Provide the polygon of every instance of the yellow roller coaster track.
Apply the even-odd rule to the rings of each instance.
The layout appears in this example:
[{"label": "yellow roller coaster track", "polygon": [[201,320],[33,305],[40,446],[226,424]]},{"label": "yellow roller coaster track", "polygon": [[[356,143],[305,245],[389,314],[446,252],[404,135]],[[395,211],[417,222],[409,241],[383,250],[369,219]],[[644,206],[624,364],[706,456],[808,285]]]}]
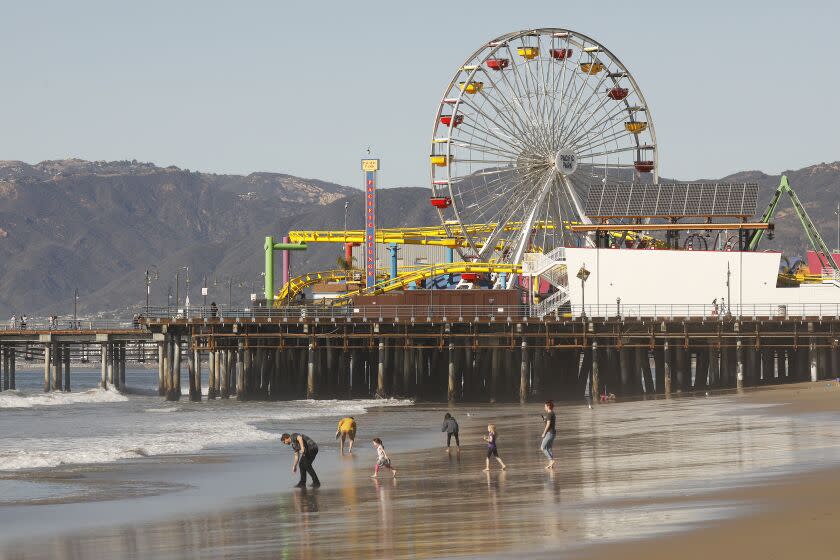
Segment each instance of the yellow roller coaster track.
[{"label": "yellow roller coaster track", "polygon": [[[357,269],[350,270],[333,270],[307,273],[290,279],[289,282],[282,287],[275,297],[275,302],[281,303],[293,299],[308,287],[314,284],[322,282],[357,281],[364,281],[364,271]],[[382,271],[377,273],[377,278],[385,279],[389,276],[386,272]]]},{"label": "yellow roller coaster track", "polygon": [[[464,231],[457,223],[447,226],[456,235],[451,237],[445,226],[394,228],[377,228],[376,233],[376,242],[402,244],[443,246],[453,248],[466,248],[470,245],[462,235],[457,235]],[[316,242],[360,244],[364,242],[364,230],[295,230],[288,233],[290,241],[294,243],[312,243]],[[496,223],[467,225],[463,227],[469,234],[479,237],[492,233],[496,227]],[[611,236],[617,239],[623,238],[634,241],[639,237],[635,232],[609,232]],[[544,230],[556,229],[552,222],[541,221],[534,224],[533,229]],[[506,225],[502,231],[516,231],[522,226],[518,221]],[[506,242],[502,238],[495,249],[501,250]],[[653,240],[648,236],[641,236],[646,241]],[[563,222],[566,228],[574,224]],[[478,246],[482,245],[479,241]]]},{"label": "yellow roller coaster track", "polygon": [[333,305],[340,305],[348,303],[353,297],[361,295],[376,295],[406,288],[413,282],[418,282],[425,279],[448,274],[477,273],[497,273],[520,274],[522,265],[517,264],[485,262],[454,262],[452,263],[438,264],[416,269],[402,274],[395,278],[389,278],[370,287],[349,293],[333,300]]}]

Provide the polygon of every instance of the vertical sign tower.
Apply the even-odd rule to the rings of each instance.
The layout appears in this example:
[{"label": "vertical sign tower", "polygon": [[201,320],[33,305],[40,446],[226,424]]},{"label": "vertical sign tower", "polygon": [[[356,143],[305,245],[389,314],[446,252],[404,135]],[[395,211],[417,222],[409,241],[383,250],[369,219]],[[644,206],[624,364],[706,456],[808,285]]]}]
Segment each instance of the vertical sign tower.
[{"label": "vertical sign tower", "polygon": [[366,287],[372,287],[376,282],[376,189],[377,173],[379,169],[379,159],[362,159],[362,167],[365,177],[365,236],[364,251],[365,255]]}]

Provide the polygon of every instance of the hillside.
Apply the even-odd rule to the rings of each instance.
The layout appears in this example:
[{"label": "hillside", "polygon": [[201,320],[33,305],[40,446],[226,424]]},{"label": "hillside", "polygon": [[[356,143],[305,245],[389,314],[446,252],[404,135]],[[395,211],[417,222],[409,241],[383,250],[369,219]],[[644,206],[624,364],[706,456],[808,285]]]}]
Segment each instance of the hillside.
[{"label": "hillside", "polygon": [[[23,312],[33,315],[72,313],[72,293],[78,286],[80,312],[111,310],[123,313],[145,300],[144,270],[158,270],[158,279],[152,283],[152,304],[165,304],[168,292],[175,294],[175,273],[180,271],[181,295],[185,289],[185,267],[189,267],[192,301],[201,300],[199,287],[207,276],[211,300],[227,303],[229,280],[233,279],[233,303],[246,302],[248,293],[261,290],[262,238],[266,235],[280,236],[291,229],[336,229],[344,226],[344,203],[349,200],[348,228],[362,228],[363,195],[359,190],[326,182],[272,173],[253,173],[247,176],[207,174],[174,167],[161,168],[149,163],[66,160],[30,164],[0,160],[0,317]],[[837,243],[835,207],[840,194],[840,162],[785,172],[830,247]],[[427,188],[384,188],[379,197],[380,225],[388,227],[437,223],[438,217],[429,204]],[[808,241],[787,200],[783,200],[775,217],[776,237],[762,241],[762,249],[803,255]],[[338,245],[313,245],[307,252],[293,254],[293,272],[331,268],[342,251]],[[758,214],[762,213],[781,177],[749,170],[725,177],[720,181],[755,181],[761,185]]]},{"label": "hillside", "polygon": [[127,297],[143,298],[143,274],[147,267],[158,266],[161,277],[173,277],[178,267],[200,262],[191,272],[194,279],[214,271],[228,249],[264,233],[279,218],[295,215],[329,203],[355,191],[347,187],[280,174],[256,173],[247,176],[206,174],[172,167],[160,168],[148,163],[65,160],[28,165],[21,162],[0,161],[0,286],[0,313],[61,313],[72,308],[72,294],[78,286],[81,309],[111,309],[121,305],[116,299],[102,299],[101,289],[120,279]]}]

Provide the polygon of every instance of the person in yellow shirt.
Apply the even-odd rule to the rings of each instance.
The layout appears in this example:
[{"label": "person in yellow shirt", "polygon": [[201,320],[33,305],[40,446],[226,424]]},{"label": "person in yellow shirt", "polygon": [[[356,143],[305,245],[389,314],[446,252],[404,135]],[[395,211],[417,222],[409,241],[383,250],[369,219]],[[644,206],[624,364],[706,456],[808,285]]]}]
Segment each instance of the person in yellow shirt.
[{"label": "person in yellow shirt", "polygon": [[339,421],[335,436],[336,440],[340,438],[340,454],[344,455],[344,448],[345,440],[349,440],[349,444],[348,453],[352,453],[353,444],[355,439],[357,426],[354,417],[345,417]]}]

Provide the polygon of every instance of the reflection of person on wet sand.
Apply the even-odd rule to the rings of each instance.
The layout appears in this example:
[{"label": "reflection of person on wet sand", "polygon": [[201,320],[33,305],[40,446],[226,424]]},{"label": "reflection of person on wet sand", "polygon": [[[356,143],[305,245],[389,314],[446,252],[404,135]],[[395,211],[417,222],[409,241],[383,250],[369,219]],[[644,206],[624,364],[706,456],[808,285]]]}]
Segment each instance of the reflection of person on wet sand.
[{"label": "reflection of person on wet sand", "polygon": [[502,470],[506,469],[506,465],[499,456],[497,446],[497,433],[494,424],[489,424],[487,428],[488,434],[482,438],[488,443],[485,473],[490,471],[490,457],[494,456],[501,466]]},{"label": "reflection of person on wet sand", "polygon": [[370,478],[378,478],[380,467],[385,467],[392,471],[393,478],[395,478],[397,473],[396,469],[394,469],[385,451],[384,446],[380,438],[374,438],[372,442],[373,447],[377,450],[377,460],[374,473]]},{"label": "reflection of person on wet sand", "polygon": [[307,473],[312,477],[312,487],[316,488],[321,486],[316,473],[312,465],[318,453],[318,446],[312,439],[305,435],[296,433],[291,434],[285,433],[281,435],[281,440],[285,445],[290,445],[294,451],[294,458],[292,471],[296,473],[299,466],[300,470],[300,482],[295,486],[303,489],[306,485]]},{"label": "reflection of person on wet sand", "polygon": [[344,455],[344,448],[345,440],[349,440],[349,444],[348,453],[352,454],[352,450],[356,434],[357,425],[355,419],[352,417],[345,417],[339,421],[335,437],[340,440],[340,454]]}]

